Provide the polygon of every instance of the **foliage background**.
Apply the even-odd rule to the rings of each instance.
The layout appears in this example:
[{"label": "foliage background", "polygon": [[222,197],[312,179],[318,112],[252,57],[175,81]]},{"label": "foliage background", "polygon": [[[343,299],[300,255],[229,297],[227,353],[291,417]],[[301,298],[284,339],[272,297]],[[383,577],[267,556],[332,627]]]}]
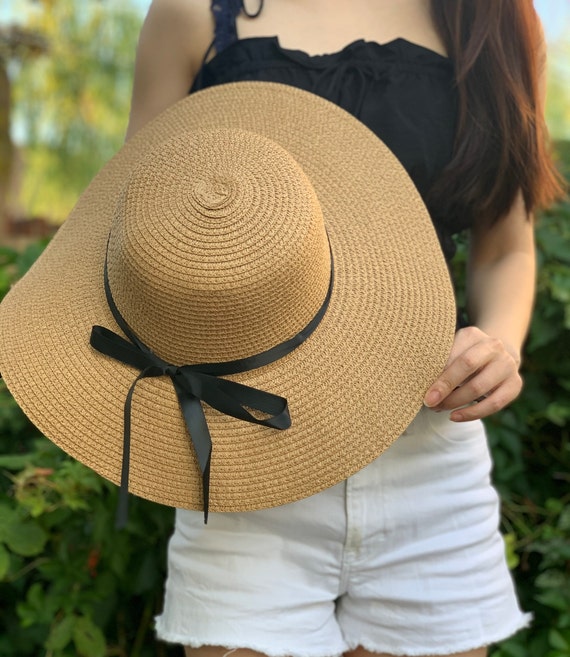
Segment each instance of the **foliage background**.
[{"label": "foliage background", "polygon": [[[0,657],[112,657],[181,657],[181,649],[153,641],[153,616],[161,609],[166,543],[172,528],[173,510],[133,498],[127,529],[117,534],[113,529],[117,490],[37,434],[0,382]],[[525,391],[513,405],[487,422],[495,464],[494,478],[503,500],[503,529],[509,562],[513,570],[523,607],[536,615],[533,626],[493,649],[494,657],[570,657],[570,204],[566,201],[544,214],[537,227],[537,246],[540,263],[537,304],[524,361]],[[27,134],[21,204],[27,214],[62,219],[100,165],[119,147],[127,120],[134,47],[141,19],[125,1],[109,4],[90,1],[79,5],[69,0],[36,0],[28,27],[45,35],[51,45],[48,58],[33,61],[16,56],[7,63],[12,72],[14,101],[19,129]],[[0,298],[27,269],[46,243],[37,241],[23,248],[0,247]],[[550,84],[556,100],[553,121],[563,122],[569,105],[562,101],[567,91],[556,80]],[[566,176],[570,178],[570,142],[559,142],[557,148]],[[462,286],[465,250],[461,249],[455,266],[459,290]]]},{"label": "foliage background", "polygon": [[13,211],[27,217],[43,217],[54,223],[61,223],[69,213],[79,196],[99,169],[121,146],[125,133],[129,109],[136,43],[141,25],[141,16],[129,0],[116,0],[112,3],[90,0],[79,3],[73,0],[18,0],[15,14],[28,16],[24,26],[26,34],[39,36],[46,43],[43,56],[33,55],[17,43],[4,53],[0,50],[0,65],[3,58],[12,79],[12,132],[19,143],[19,155],[22,160],[21,173],[9,202]]}]

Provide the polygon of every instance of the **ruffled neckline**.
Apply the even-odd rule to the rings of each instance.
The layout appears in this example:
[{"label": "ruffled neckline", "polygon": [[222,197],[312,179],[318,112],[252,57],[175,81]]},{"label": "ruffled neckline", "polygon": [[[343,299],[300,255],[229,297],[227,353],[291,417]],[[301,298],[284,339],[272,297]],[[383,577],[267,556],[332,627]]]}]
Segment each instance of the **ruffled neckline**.
[{"label": "ruffled neckline", "polygon": [[341,59],[348,55],[352,55],[369,51],[383,51],[387,50],[396,51],[406,50],[410,53],[415,53],[440,62],[450,62],[449,58],[427,47],[417,44],[402,37],[398,37],[389,41],[383,43],[361,39],[354,40],[342,48],[334,52],[319,54],[310,54],[302,50],[296,49],[289,49],[282,47],[278,36],[266,38],[273,39],[276,45],[281,52],[290,56],[298,57],[304,60],[328,60]]},{"label": "ruffled neckline", "polygon": [[257,36],[238,39],[212,58],[207,64],[215,63],[218,58],[225,58],[232,55],[234,50],[242,48],[254,50],[258,47],[262,49],[267,48],[285,58],[311,68],[324,68],[329,67],[338,61],[344,61],[348,58],[359,61],[369,61],[391,56],[407,62],[452,69],[453,65],[451,59],[425,46],[420,45],[401,37],[382,43],[360,39],[355,40],[337,51],[320,54],[310,54],[302,50],[284,48],[281,44],[278,36]]}]

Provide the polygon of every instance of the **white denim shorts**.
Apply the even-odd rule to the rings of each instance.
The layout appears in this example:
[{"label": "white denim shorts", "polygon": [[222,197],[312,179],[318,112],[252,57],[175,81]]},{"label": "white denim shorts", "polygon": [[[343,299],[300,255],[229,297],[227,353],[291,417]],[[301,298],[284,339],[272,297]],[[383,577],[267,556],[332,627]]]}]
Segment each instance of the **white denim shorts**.
[{"label": "white denim shorts", "polygon": [[206,527],[201,512],[177,510],[176,527],[169,544],[168,561],[169,568],[163,613],[156,620],[158,639],[196,647],[207,645],[254,649],[273,657],[329,657],[360,646],[374,652],[411,656],[452,654],[495,643],[529,624],[530,616],[520,611],[505,557],[504,544],[498,530],[500,501],[490,482],[491,461],[482,422],[451,423],[447,414],[422,409],[406,432],[377,460],[344,482],[309,498],[277,508],[252,512],[211,514]]}]

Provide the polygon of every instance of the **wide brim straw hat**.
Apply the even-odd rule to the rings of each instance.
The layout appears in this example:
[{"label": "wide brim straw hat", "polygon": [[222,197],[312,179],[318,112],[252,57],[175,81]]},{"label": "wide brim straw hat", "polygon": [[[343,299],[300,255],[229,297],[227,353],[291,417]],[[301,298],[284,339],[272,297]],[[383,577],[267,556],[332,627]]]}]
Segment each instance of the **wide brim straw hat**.
[{"label": "wide brim straw hat", "polygon": [[[117,484],[127,463],[129,492],[167,505],[198,510],[204,507],[204,454],[197,456],[184,413],[203,413],[212,444],[209,495],[210,511],[245,511],[280,505],[312,495],[341,481],[373,461],[397,439],[419,411],[425,392],[446,365],[455,331],[455,303],[447,268],[431,219],[412,181],[391,151],[357,119],[326,100],[290,86],[261,82],[240,82],[210,88],[184,98],[138,132],[96,176],[45,251],[0,304],[0,372],[16,401],[40,431],[72,456]],[[219,378],[276,396],[267,409],[241,398],[237,414],[211,407],[199,377],[176,387],[183,366],[241,361],[248,366],[213,378],[217,395]],[[103,342],[112,332],[124,338],[117,351],[139,340],[160,365],[148,368],[95,347],[93,326],[101,327]],[[285,354],[259,366],[255,357],[286,342]],[[194,406],[183,411],[185,393]]]}]

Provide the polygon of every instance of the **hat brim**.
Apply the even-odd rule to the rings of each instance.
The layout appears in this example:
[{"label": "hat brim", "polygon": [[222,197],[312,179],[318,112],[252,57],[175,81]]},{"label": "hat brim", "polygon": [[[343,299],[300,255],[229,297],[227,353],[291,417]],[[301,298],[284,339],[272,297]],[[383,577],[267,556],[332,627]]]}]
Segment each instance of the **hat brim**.
[{"label": "hat brim", "polygon": [[[120,332],[108,308],[102,284],[105,248],[117,199],[134,165],[160,142],[184,131],[213,128],[239,128],[262,134],[284,147],[299,162],[318,195],[334,255],[335,283],[329,309],[315,333],[293,353],[265,367],[230,377],[288,399],[293,426],[283,432],[237,420],[206,407],[205,411],[213,442],[210,506],[211,511],[242,511],[280,505],[314,494],[345,479],[375,459],[396,440],[418,412],[427,389],[442,370],[449,355],[455,329],[455,303],[449,275],[430,217],[412,181],[389,149],[357,119],[326,100],[290,86],[263,82],[238,82],[210,88],[181,100],[137,133],[95,177],[60,230],[25,277],[11,291],[0,306],[0,371],[16,401],[44,434],[71,455],[111,481],[119,483],[123,441],[123,410],[127,392],[136,375],[135,370],[95,352],[88,343],[92,325],[99,324]],[[165,377],[144,379],[138,385],[133,399],[130,492],[173,507],[202,509],[201,478],[171,382]]]}]

